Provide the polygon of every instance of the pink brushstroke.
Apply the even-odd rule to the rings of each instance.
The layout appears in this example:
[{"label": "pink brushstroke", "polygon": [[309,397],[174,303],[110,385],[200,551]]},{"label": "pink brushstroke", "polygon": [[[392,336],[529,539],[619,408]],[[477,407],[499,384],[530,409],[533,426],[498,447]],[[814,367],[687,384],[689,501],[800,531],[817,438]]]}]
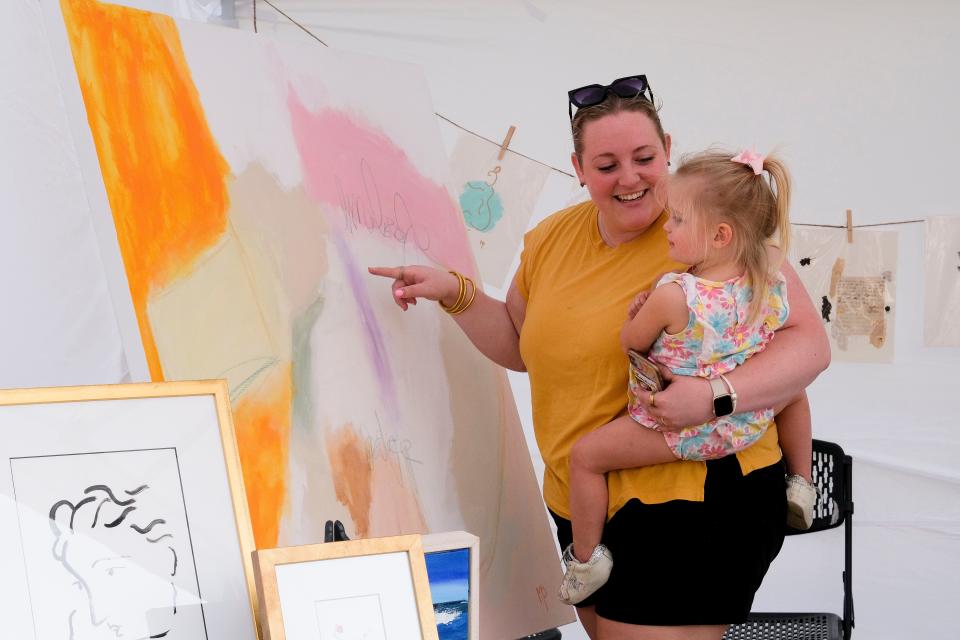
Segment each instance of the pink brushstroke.
[{"label": "pink brushstroke", "polygon": [[339,213],[332,222],[347,236],[362,232],[379,234],[408,248],[416,247],[438,264],[471,275],[475,275],[466,233],[460,213],[444,187],[421,175],[404,152],[385,135],[355,115],[329,108],[310,113],[294,90],[289,88],[288,100],[294,135],[301,159],[307,194],[314,199],[334,207]]}]

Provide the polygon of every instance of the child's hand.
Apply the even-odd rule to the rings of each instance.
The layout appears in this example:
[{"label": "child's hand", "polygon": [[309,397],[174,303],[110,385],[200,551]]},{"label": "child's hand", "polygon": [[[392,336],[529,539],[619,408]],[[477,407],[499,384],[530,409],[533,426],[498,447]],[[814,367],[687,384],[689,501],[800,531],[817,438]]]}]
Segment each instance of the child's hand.
[{"label": "child's hand", "polygon": [[649,297],[650,293],[649,291],[642,291],[635,296],[629,307],[627,316],[628,320],[632,320],[636,315]]},{"label": "child's hand", "polygon": [[643,398],[644,394],[639,394],[638,399],[646,408],[648,413],[653,417],[664,431],[677,431],[686,427],[703,424],[713,418],[712,392],[706,379],[696,376],[675,375],[663,365],[658,365],[667,388],[662,391]]}]

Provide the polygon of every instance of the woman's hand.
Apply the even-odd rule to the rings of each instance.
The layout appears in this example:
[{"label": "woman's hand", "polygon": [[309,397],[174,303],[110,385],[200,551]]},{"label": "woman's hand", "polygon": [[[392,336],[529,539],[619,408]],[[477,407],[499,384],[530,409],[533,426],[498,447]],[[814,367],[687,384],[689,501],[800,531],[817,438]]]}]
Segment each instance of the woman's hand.
[{"label": "woman's hand", "polygon": [[436,268],[419,265],[410,265],[395,267],[368,267],[369,273],[379,276],[393,279],[392,288],[394,302],[405,312],[410,305],[417,305],[417,297],[435,301],[439,301],[449,307],[455,303],[459,294],[459,281],[453,274]]},{"label": "woman's hand", "polygon": [[713,394],[708,381],[704,378],[693,376],[677,376],[660,364],[660,371],[667,385],[665,390],[652,394],[639,394],[638,401],[646,407],[649,414],[653,416],[664,431],[677,431],[686,427],[699,425],[713,419]]}]

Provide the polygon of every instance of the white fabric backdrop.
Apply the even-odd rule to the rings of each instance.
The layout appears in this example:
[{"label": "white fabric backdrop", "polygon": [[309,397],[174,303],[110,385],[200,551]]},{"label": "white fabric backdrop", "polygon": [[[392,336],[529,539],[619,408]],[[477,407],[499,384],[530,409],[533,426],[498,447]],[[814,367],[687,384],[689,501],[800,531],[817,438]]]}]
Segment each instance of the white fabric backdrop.
[{"label": "white fabric backdrop", "polygon": [[[366,2],[270,0],[332,46],[423,64],[438,113],[491,139],[500,140],[511,123],[519,126],[511,148],[568,171],[570,146],[564,93],[569,87],[645,72],[664,105],[663,119],[681,153],[717,142],[780,149],[796,178],[795,222],[842,224],[844,208],[853,208],[855,224],[865,224],[960,214],[953,183],[960,132],[955,120],[960,95],[951,67],[959,53],[960,5],[927,0],[912,4],[815,2],[788,6],[742,0],[715,5],[702,0],[681,6],[608,0],[588,9],[580,2],[536,0]],[[960,587],[960,440],[952,398],[957,395],[960,349],[923,347],[923,224],[899,225],[896,352],[893,365],[834,364],[810,389],[816,436],[839,442],[855,459],[854,593],[860,639],[955,638],[950,610]],[[40,42],[34,0],[17,0],[4,13],[0,126],[3,130],[2,235],[4,314],[0,330],[0,382],[5,386],[119,381],[127,375],[91,232],[82,222],[86,205],[71,159],[65,125]],[[757,598],[756,610],[840,610],[841,532],[789,539]],[[217,13],[200,0],[123,0],[125,4],[196,18]],[[554,172],[531,223],[569,201],[577,185]],[[263,2],[258,2],[258,31],[280,37],[310,38]],[[227,1],[222,16],[235,15],[238,28],[252,29],[252,0]],[[523,375],[511,376],[531,446],[528,393]],[[15,100],[29,100],[31,114],[54,133],[31,135]],[[451,146],[460,131],[442,122],[440,127]],[[586,637],[572,625],[563,629],[565,639]]]},{"label": "white fabric backdrop", "polygon": [[0,388],[119,382],[128,375],[113,307],[110,302],[88,204],[51,57],[42,28],[39,4],[27,0],[5,3],[0,26],[0,244]]},{"label": "white fabric backdrop", "polygon": [[[960,201],[953,187],[960,130],[955,121],[960,95],[948,63],[960,56],[960,5],[927,0],[912,4],[816,2],[784,5],[756,1],[665,3],[608,0],[587,6],[580,2],[548,0],[429,2],[312,2],[308,0],[270,0],[331,46],[399,58],[425,66],[437,113],[498,142],[511,124],[519,126],[510,148],[568,171],[570,149],[565,93],[568,88],[645,72],[663,106],[662,117],[680,153],[719,143],[779,150],[795,175],[794,222],[843,225],[845,208],[853,208],[855,225],[917,219],[935,215],[960,215]],[[816,437],[839,442],[855,459],[854,589],[858,638],[956,638],[950,614],[960,583],[960,424],[950,398],[959,392],[960,349],[923,347],[923,223],[898,226],[897,311],[893,365],[835,364],[810,388]],[[841,610],[842,531],[789,539],[756,599],[755,610]],[[310,37],[260,0],[257,30],[297,38]],[[521,414],[529,420],[529,396],[524,375],[511,377]],[[252,29],[251,0],[233,2],[239,28]],[[532,223],[551,211],[565,196],[556,190],[542,200]],[[583,638],[582,631],[569,626],[563,637]],[[535,462],[539,462],[532,437],[528,440]]]}]

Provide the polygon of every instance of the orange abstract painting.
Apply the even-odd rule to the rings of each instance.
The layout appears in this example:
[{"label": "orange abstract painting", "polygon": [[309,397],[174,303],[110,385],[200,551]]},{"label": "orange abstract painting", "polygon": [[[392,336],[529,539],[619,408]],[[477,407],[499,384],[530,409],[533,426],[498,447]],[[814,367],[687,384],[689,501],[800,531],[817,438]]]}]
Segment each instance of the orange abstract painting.
[{"label": "orange abstract painting", "polygon": [[[229,171],[209,128],[180,43],[177,26],[171,18],[93,0],[63,0],[61,4],[92,132],[126,270],[126,274],[152,379],[159,382],[165,378],[147,309],[151,295],[187,273],[226,231],[230,202],[228,192]],[[267,396],[239,403],[235,408],[235,419],[257,546],[275,546],[284,499],[286,433],[289,428],[289,376],[273,383]]]}]

